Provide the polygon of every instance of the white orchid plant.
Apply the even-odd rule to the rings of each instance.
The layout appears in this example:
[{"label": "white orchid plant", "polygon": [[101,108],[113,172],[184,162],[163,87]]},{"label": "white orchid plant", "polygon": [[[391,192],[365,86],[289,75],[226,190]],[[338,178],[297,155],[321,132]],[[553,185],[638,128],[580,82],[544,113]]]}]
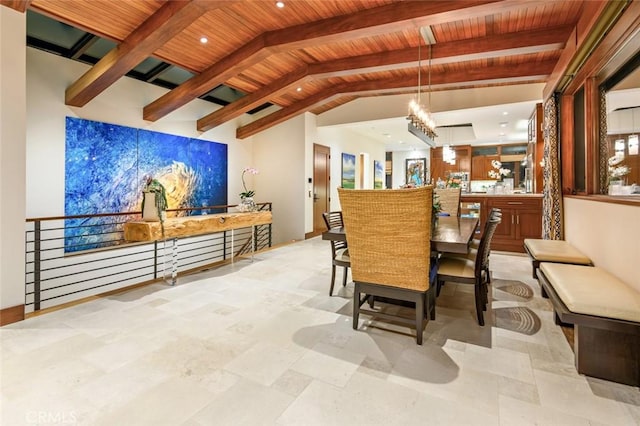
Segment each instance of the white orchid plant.
[{"label": "white orchid plant", "polygon": [[621,180],[622,177],[630,173],[630,168],[625,165],[620,165],[621,162],[624,161],[624,156],[614,155],[608,159],[608,172],[610,181],[614,181]]},{"label": "white orchid plant", "polygon": [[246,198],[250,198],[254,196],[255,195],[255,191],[247,189],[244,177],[246,173],[253,174],[251,175],[256,175],[260,172],[256,169],[251,167],[245,167],[243,170],[241,178],[242,178],[242,182],[244,190],[244,191],[239,194],[242,199]]},{"label": "white orchid plant", "polygon": [[511,172],[511,170],[502,167],[502,163],[500,161],[496,160],[492,160],[491,164],[494,169],[494,170],[489,170],[488,175],[490,178],[499,180],[503,177],[509,175]]}]

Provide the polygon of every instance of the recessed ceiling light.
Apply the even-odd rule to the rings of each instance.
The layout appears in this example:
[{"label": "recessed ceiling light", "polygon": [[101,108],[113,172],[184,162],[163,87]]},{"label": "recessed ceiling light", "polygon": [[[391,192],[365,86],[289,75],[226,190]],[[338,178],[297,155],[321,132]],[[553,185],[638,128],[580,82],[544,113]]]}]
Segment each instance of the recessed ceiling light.
[{"label": "recessed ceiling light", "polygon": [[500,125],[500,127],[504,128],[508,126],[506,125],[509,123],[505,122],[501,122]]},{"label": "recessed ceiling light", "polygon": [[506,133],[502,132],[498,135],[503,136],[505,136],[505,134]]},{"label": "recessed ceiling light", "polygon": [[204,36],[200,38],[200,42],[203,44],[206,44],[208,41],[207,37],[204,37]]},{"label": "recessed ceiling light", "polygon": [[303,91],[302,90],[302,88],[301,87],[297,87],[296,91],[299,92]]},{"label": "recessed ceiling light", "polygon": [[284,2],[280,1],[278,1],[275,3],[278,8],[284,8],[285,5]]},{"label": "recessed ceiling light", "polygon": [[503,115],[505,115],[505,116],[509,114],[506,110],[505,112],[504,110]]}]

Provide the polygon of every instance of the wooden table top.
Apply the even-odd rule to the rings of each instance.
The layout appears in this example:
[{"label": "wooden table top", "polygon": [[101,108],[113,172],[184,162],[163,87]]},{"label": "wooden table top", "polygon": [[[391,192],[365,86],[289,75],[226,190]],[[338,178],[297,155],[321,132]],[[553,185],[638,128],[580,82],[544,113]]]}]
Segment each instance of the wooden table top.
[{"label": "wooden table top", "polygon": [[[457,216],[449,217],[446,216],[438,218],[437,224],[431,237],[432,250],[440,252],[463,253],[467,253],[469,245],[475,234],[479,219],[478,218],[456,217]],[[335,240],[342,241],[346,240],[346,236],[344,227],[333,228],[323,233],[322,240]]]}]

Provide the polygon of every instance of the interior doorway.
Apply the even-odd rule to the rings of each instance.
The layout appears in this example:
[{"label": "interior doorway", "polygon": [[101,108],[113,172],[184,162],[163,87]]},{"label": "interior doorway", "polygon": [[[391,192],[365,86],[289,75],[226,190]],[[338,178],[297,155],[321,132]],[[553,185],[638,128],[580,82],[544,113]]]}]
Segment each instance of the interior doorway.
[{"label": "interior doorway", "polygon": [[313,233],[307,237],[319,235],[324,231],[326,227],[323,220],[322,213],[326,212],[330,210],[330,148],[319,144],[314,144],[313,183]]}]

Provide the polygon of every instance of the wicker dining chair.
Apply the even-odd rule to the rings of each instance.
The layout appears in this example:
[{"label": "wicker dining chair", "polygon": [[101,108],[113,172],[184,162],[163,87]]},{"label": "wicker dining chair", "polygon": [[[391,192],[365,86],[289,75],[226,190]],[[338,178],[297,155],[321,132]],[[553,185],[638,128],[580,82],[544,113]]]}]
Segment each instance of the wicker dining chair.
[{"label": "wicker dining chair", "polygon": [[[352,276],[354,284],[353,328],[358,329],[359,314],[362,313],[406,324],[415,326],[417,344],[422,345],[423,333],[427,321],[425,313],[435,320],[435,301],[434,286],[430,285],[430,253],[432,194],[432,188],[428,186],[414,189],[381,190],[351,190],[338,188],[344,223],[350,254]],[[390,314],[381,309],[373,310],[373,301],[375,296],[415,303],[415,320]],[[366,309],[361,306],[368,300],[371,309]],[[365,297],[361,298],[363,292]]]},{"label": "wicker dining chair", "polygon": [[458,216],[460,213],[460,208],[461,188],[453,188],[439,189],[437,188],[433,191],[439,196],[439,200],[441,208],[441,213],[446,213],[452,216]]},{"label": "wicker dining chair", "polygon": [[498,225],[501,221],[501,216],[495,215],[488,220],[479,246],[476,253],[468,257],[460,256],[441,256],[438,263],[437,283],[438,291],[445,282],[453,282],[467,284],[471,284],[475,286],[475,301],[477,317],[479,325],[484,326],[484,317],[483,312],[486,308],[488,301],[488,263],[491,241]]},{"label": "wicker dining chair", "polygon": [[[332,297],[334,287],[336,271],[336,266],[343,267],[343,279],[342,284],[344,288],[347,283],[347,276],[350,265],[350,259],[346,241],[331,241],[332,257],[332,273],[329,294]],[[323,212],[323,218],[328,231],[333,228],[339,228],[343,226],[342,212],[338,211],[332,212]]]}]

